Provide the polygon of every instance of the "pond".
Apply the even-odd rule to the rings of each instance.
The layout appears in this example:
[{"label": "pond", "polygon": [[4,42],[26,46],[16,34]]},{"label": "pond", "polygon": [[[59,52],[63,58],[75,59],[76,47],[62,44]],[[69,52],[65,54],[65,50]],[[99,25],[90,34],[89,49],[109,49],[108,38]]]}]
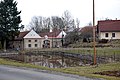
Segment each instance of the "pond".
[{"label": "pond", "polygon": [[85,64],[89,65],[93,62],[92,61],[89,57],[88,59],[86,55],[86,59],[84,55],[82,58],[70,56],[60,55],[51,55],[45,54],[47,55],[44,54],[42,55],[27,55],[26,58],[26,62],[36,65],[38,65],[51,68],[61,68],[65,67],[63,68],[69,67],[73,67],[85,65]]},{"label": "pond", "polygon": [[[39,52],[30,52],[26,53],[25,57],[23,58],[25,58],[24,62],[30,63],[36,65],[38,65],[51,68],[60,68],[73,67],[87,65],[92,65],[93,63],[93,55],[86,54],[82,54],[78,53],[79,54],[72,53],[62,52],[58,51],[58,52],[43,51],[43,52],[41,51]],[[115,60],[110,57],[101,57],[97,56],[96,60],[98,64],[103,63],[113,62]]]},{"label": "pond", "polygon": [[[11,59],[20,61],[33,64],[36,65],[38,65],[51,68],[61,68],[72,67],[81,66],[88,65],[92,65],[93,63],[93,55],[88,54],[72,53],[65,52],[55,51],[57,52],[53,51],[37,51],[35,52],[28,52],[24,54],[20,53],[18,54],[12,54],[14,55],[10,54],[10,56],[8,53],[7,57],[5,54],[5,56],[3,55],[2,57],[10,58]],[[120,60],[120,59],[118,59],[113,56],[109,57],[105,56],[97,56],[96,58],[97,64],[103,63],[114,62]]]}]

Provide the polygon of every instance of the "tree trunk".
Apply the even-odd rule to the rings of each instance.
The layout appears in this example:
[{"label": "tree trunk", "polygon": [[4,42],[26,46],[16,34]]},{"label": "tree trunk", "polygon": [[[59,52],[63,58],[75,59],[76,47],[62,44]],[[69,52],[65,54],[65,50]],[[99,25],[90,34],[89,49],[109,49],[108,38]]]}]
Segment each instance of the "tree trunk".
[{"label": "tree trunk", "polygon": [[3,45],[4,49],[4,52],[6,52],[6,38],[4,41],[4,47]]}]

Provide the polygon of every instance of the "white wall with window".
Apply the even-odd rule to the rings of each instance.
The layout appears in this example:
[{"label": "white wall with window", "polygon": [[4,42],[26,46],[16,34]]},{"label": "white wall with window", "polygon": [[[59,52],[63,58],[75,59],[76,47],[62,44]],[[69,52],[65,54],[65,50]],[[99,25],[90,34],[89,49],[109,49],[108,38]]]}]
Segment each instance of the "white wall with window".
[{"label": "white wall with window", "polygon": [[41,46],[41,40],[40,42],[41,38],[34,30],[32,30],[25,36],[24,37],[24,49],[36,49],[41,48],[40,44]]},{"label": "white wall with window", "polygon": [[100,39],[120,39],[120,32],[101,32],[100,35]]},{"label": "white wall with window", "polygon": [[40,40],[42,39],[24,39],[24,49],[36,49],[41,48],[40,44],[41,46],[41,41]]}]

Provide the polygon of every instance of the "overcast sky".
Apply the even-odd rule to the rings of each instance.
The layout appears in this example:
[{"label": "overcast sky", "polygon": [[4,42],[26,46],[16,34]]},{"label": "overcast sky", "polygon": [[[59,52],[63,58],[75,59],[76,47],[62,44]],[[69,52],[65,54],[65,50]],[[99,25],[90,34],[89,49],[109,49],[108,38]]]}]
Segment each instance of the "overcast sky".
[{"label": "overcast sky", "polygon": [[[74,19],[75,18],[79,18],[80,22],[80,26],[82,27],[88,25],[89,22],[92,22],[92,1],[94,0],[16,0],[18,3],[18,9],[22,11],[21,15],[23,23],[21,24],[28,25],[31,20],[32,17],[35,16],[42,16],[46,17],[55,16],[62,16],[63,12],[66,10],[70,11]],[[115,19],[117,18],[120,19],[120,0],[95,0],[95,4],[96,20],[101,20],[106,18]]]}]

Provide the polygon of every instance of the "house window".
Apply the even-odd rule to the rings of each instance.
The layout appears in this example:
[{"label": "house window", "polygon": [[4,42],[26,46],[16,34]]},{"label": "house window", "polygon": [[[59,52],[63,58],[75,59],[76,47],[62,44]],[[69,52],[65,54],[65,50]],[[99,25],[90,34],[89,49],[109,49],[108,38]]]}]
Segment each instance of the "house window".
[{"label": "house window", "polygon": [[39,45],[35,44],[35,48],[36,47]]},{"label": "house window", "polygon": [[28,44],[28,47],[31,47],[31,44]]},{"label": "house window", "polygon": [[34,41],[37,42],[37,40]]},{"label": "house window", "polygon": [[115,37],[115,33],[112,33],[112,37]]},{"label": "house window", "polygon": [[105,37],[108,37],[108,33],[105,33]]},{"label": "house window", "polygon": [[28,42],[31,42],[31,40],[28,40]]}]

